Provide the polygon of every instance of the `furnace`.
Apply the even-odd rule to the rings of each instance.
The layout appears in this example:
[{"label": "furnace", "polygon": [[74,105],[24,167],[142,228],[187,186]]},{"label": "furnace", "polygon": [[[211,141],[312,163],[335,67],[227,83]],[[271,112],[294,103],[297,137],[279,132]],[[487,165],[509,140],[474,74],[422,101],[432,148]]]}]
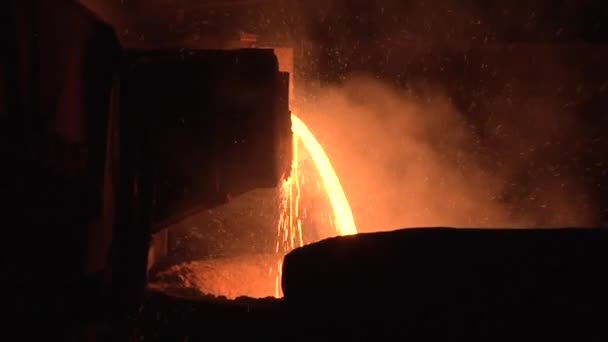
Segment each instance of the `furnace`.
[{"label": "furnace", "polygon": [[603,275],[607,258],[606,154],[608,57],[605,3],[587,1],[536,2],[524,5],[505,1],[438,4],[416,1],[311,1],[18,0],[0,6],[0,34],[6,47],[0,57],[0,136],[3,159],[1,185],[5,199],[2,293],[7,297],[5,326],[16,328],[21,339],[90,340],[196,341],[244,339],[275,340],[361,340],[428,339],[455,340],[510,338],[606,340],[607,278]]}]

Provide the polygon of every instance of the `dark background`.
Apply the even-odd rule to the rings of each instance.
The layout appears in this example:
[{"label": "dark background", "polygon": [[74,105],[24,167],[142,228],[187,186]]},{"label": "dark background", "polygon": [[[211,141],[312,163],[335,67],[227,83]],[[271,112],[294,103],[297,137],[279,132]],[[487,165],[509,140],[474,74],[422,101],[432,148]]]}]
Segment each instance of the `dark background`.
[{"label": "dark background", "polygon": [[184,0],[80,0],[87,6],[115,25],[123,38],[150,40],[174,39],[182,35],[207,35],[228,30],[243,30],[282,40],[307,38],[320,42],[334,42],[339,39],[345,41],[379,40],[391,34],[395,39],[399,33],[405,41],[426,40],[433,38],[434,43],[458,40],[483,43],[494,42],[605,42],[607,38],[607,11],[605,2],[589,0],[535,0],[517,3],[506,0],[488,2],[477,0],[422,1],[372,0],[310,0],[208,0],[204,1]]}]

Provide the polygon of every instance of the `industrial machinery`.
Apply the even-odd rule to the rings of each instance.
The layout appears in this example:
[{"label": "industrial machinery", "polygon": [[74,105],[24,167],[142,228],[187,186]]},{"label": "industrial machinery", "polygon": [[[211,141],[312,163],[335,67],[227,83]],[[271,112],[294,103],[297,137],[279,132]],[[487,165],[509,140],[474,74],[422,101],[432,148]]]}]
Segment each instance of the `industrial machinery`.
[{"label": "industrial machinery", "polygon": [[[278,60],[271,49],[191,50],[146,50],[124,51],[111,28],[75,1],[16,1],[3,5],[3,43],[9,46],[2,54],[1,92],[3,152],[7,157],[2,179],[4,192],[11,200],[6,217],[21,222],[4,235],[10,246],[4,250],[8,277],[17,281],[5,285],[7,292],[16,293],[10,307],[25,320],[36,316],[61,318],[64,322],[57,332],[73,332],[102,316],[116,320],[137,310],[146,284],[147,271],[162,251],[162,242],[151,245],[152,235],[181,217],[225,203],[230,198],[256,188],[275,187],[290,168],[292,146],[289,100],[289,74],[279,71]],[[48,283],[43,294],[39,291],[40,281]]]},{"label": "industrial machinery", "polygon": [[293,150],[289,102],[291,74],[285,73],[273,48],[251,48],[248,43],[229,45],[230,49],[191,47],[187,49],[145,47],[125,51],[112,28],[74,0],[16,0],[0,6],[0,35],[4,47],[0,56],[0,148],[3,158],[0,181],[4,202],[2,263],[5,327],[17,329],[21,340],[43,337],[61,340],[122,340],[131,335],[135,316],[142,316],[152,337],[161,330],[168,341],[230,336],[306,340],[338,334],[337,340],[379,340],[390,335],[493,338],[507,334],[519,339],[533,329],[540,339],[570,333],[574,340],[588,335],[604,341],[608,282],[603,274],[608,236],[606,230],[580,229],[542,230],[412,229],[335,238],[294,250],[281,261],[284,298],[246,299],[205,303],[157,296],[155,304],[142,309],[149,270],[167,251],[166,226],[194,213],[215,207],[253,189],[275,187],[290,170]]},{"label": "industrial machinery", "polygon": [[[134,183],[121,185],[121,189],[138,189],[142,198],[118,206],[125,209],[124,218],[139,212],[143,214],[127,220],[123,228],[116,231],[118,241],[131,241],[124,246],[125,254],[118,257],[117,265],[126,266],[122,274],[129,278],[135,268],[143,271],[141,257],[148,253],[147,270],[165,253],[167,241],[164,233],[157,234],[152,245],[147,244],[153,233],[168,227],[170,223],[201,210],[215,207],[242,193],[261,187],[276,187],[284,174],[288,173],[291,160],[291,124],[288,103],[288,74],[278,72],[277,60],[271,50],[247,50],[171,51],[136,52],[122,73],[120,111],[124,114],[121,139],[128,146],[122,164],[132,164]],[[139,241],[141,252],[136,256],[131,253]],[[131,255],[137,258],[132,264],[127,261]],[[123,199],[138,195],[129,192]]]}]

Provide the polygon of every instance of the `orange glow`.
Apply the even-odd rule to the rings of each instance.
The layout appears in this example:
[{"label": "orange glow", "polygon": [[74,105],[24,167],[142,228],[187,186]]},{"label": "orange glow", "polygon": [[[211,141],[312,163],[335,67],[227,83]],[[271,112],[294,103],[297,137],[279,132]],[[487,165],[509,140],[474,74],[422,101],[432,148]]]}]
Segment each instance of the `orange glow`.
[{"label": "orange glow", "polygon": [[276,251],[280,256],[277,266],[275,278],[275,297],[281,297],[280,281],[282,270],[282,257],[291,250],[304,245],[302,229],[302,221],[300,217],[300,197],[301,191],[300,186],[304,179],[299,173],[300,156],[299,151],[300,141],[306,149],[315,165],[331,204],[334,216],[333,222],[330,215],[329,220],[330,224],[334,225],[339,235],[352,235],[357,233],[351,209],[338,178],[325,151],[309,129],[298,117],[292,114],[293,150],[293,158],[291,172],[288,178],[284,179],[281,186],[281,199],[280,216],[277,235]]},{"label": "orange glow", "polygon": [[357,231],[350,206],[337,176],[323,148],[305,124],[296,116],[292,114],[292,129],[294,136],[299,138],[311,156],[322,180],[324,188],[332,205],[336,227],[340,235],[352,235],[357,233]]},{"label": "orange glow", "polygon": [[[224,296],[232,300],[244,295],[260,299],[269,296],[282,297],[281,284],[283,257],[293,249],[303,246],[311,240],[331,236],[356,234],[357,231],[349,204],[336,174],[323,148],[306,125],[297,117],[292,114],[293,148],[293,156],[291,172],[281,183],[279,216],[275,253],[197,260],[176,265],[156,274],[155,279],[149,284],[149,288],[178,296],[193,294],[183,289],[196,289],[205,295]],[[317,235],[313,234],[306,240],[303,231],[310,220],[305,205],[314,202],[306,198],[301,202],[301,194],[306,192],[306,178],[309,182],[308,191],[319,178],[314,191],[315,197],[322,186],[328,197],[323,199],[322,207],[318,214],[320,219],[313,222],[320,224],[322,232],[316,231]],[[312,233],[320,227],[314,224],[308,227]],[[332,213],[326,211],[327,206],[326,198],[332,208]],[[310,168],[309,160],[315,166]],[[319,176],[314,175],[315,169]],[[301,150],[302,146],[307,150]],[[323,197],[323,191],[319,191]]]}]

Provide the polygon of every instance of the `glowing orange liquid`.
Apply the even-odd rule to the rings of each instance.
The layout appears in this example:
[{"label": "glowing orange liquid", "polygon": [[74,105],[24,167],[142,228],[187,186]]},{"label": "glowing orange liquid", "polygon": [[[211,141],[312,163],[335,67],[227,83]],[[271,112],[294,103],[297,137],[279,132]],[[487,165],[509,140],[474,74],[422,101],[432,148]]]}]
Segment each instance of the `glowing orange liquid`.
[{"label": "glowing orange liquid", "polygon": [[337,176],[323,148],[305,124],[296,116],[292,114],[292,129],[294,136],[300,139],[310,155],[318,171],[323,183],[324,188],[332,205],[336,226],[340,235],[352,235],[357,233],[357,231],[350,206]]},{"label": "glowing orange liquid", "polygon": [[[299,160],[299,142],[301,141],[311,157],[321,178],[324,189],[331,203],[334,216],[334,223],[339,235],[351,235],[357,233],[351,209],[338,178],[325,151],[309,129],[298,117],[292,114],[293,150],[293,158],[291,175],[283,181],[281,188],[281,214],[278,226],[278,233],[276,249],[277,253],[286,253],[295,248],[303,245],[302,223],[300,217],[300,178],[298,174]],[[280,282],[282,263],[282,255],[277,266],[277,271],[275,281],[275,297],[281,297]]]}]

